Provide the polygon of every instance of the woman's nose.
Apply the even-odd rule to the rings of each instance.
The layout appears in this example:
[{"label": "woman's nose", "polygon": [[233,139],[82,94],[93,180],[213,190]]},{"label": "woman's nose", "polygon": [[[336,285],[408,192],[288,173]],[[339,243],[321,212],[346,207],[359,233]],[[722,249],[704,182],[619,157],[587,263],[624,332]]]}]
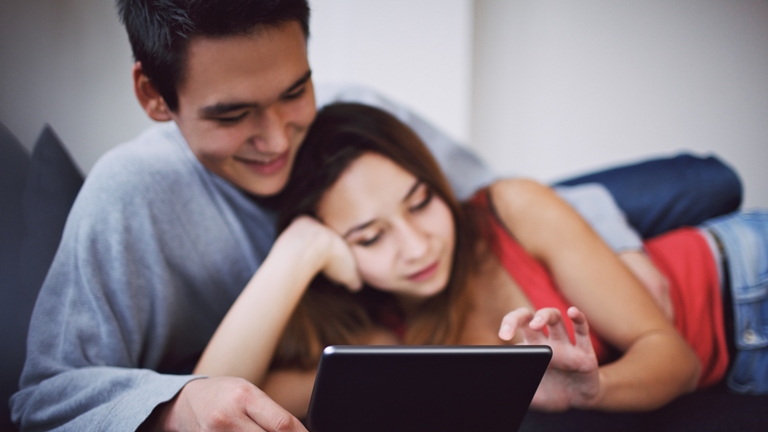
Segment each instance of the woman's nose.
[{"label": "woman's nose", "polygon": [[403,223],[399,230],[400,252],[402,257],[406,260],[415,260],[421,258],[428,250],[428,236],[417,227],[409,223]]}]

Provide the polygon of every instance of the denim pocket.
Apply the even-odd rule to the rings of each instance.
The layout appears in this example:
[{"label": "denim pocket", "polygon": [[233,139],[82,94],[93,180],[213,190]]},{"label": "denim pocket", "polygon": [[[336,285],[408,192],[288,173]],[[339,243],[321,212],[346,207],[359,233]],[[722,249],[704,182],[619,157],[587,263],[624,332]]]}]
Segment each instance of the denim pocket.
[{"label": "denim pocket", "polygon": [[738,349],[758,349],[768,346],[768,212],[762,211],[733,214],[707,222],[705,226],[716,233],[723,244],[727,258],[734,312],[734,341]]},{"label": "denim pocket", "polygon": [[705,224],[708,229],[715,231],[722,242],[726,253],[734,312],[734,341],[738,351],[731,361],[732,365],[728,380],[729,387],[735,391],[743,393],[768,393],[768,212],[751,212],[722,217]]},{"label": "denim pocket", "polygon": [[734,291],[734,317],[735,321],[734,326],[736,347],[740,350],[747,350],[758,349],[768,347],[768,286],[764,283],[747,289],[742,289],[738,297]]}]

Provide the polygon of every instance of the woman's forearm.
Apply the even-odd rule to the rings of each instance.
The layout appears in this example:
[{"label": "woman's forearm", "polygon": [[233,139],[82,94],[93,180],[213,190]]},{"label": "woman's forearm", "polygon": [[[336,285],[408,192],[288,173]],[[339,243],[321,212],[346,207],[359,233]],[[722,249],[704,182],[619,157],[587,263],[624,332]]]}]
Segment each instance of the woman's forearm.
[{"label": "woman's forearm", "polygon": [[681,395],[696,389],[700,373],[700,364],[693,352],[689,349],[677,332],[655,332],[640,337],[620,359],[614,362],[600,367],[600,393],[590,406],[577,407],[610,411],[642,411],[655,409],[660,407]]},{"label": "woman's forearm", "polygon": [[660,406],[677,396],[695,388],[698,381],[700,366],[694,353],[656,305],[637,279],[630,271],[575,212],[546,188],[534,183],[517,181],[499,184],[493,190],[497,209],[510,230],[528,252],[546,266],[565,298],[585,314],[591,327],[603,340],[623,353],[620,359],[599,369],[600,385],[598,396],[588,401],[584,407],[607,410],[646,410]]},{"label": "woman's forearm", "polygon": [[269,397],[296,417],[301,419],[306,417],[317,370],[314,369],[309,371],[291,370],[283,370],[273,371],[268,374],[261,388]]},{"label": "woman's forearm", "polygon": [[203,353],[195,369],[194,373],[215,376],[238,376],[259,385],[265,376],[276,346],[287,322],[309,283],[325,265],[328,246],[325,239],[312,233],[311,227],[299,226],[295,229],[288,228],[278,239],[267,257],[225,316]]}]

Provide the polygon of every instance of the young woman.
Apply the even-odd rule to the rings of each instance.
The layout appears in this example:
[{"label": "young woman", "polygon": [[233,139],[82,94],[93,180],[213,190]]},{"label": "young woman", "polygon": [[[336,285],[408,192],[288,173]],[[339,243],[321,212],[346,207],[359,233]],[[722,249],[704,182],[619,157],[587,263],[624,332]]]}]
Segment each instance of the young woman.
[{"label": "young woman", "polygon": [[[744,392],[766,391],[768,366],[764,349],[742,351],[734,358],[729,357],[726,324],[737,321],[738,349],[747,348],[742,337],[752,337],[754,347],[767,340],[758,332],[767,302],[755,301],[756,293],[765,296],[768,259],[768,214],[725,217],[703,228],[678,230],[648,242],[646,251],[668,279],[675,320],[669,322],[633,274],[577,214],[547,187],[523,179],[498,182],[465,203],[458,203],[434,160],[415,134],[390,115],[363,105],[339,104],[324,108],[318,115],[296,160],[293,179],[275,204],[280,210],[283,229],[270,254],[221,323],[196,368],[197,374],[242,376],[260,386],[274,399],[298,416],[305,415],[320,353],[328,344],[550,344],[555,356],[531,405],[541,409],[647,410],[660,406],[682,394],[720,381],[732,363],[729,385]],[[721,299],[721,277],[726,295],[732,280],[736,310]]]}]

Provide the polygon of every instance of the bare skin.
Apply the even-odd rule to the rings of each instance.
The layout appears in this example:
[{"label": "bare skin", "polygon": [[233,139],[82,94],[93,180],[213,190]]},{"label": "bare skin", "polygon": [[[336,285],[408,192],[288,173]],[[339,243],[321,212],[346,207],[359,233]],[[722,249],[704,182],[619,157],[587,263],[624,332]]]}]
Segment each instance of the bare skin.
[{"label": "bare skin", "polygon": [[673,323],[674,315],[674,310],[670,296],[670,289],[668,280],[664,277],[654,265],[646,253],[642,251],[627,251],[619,254],[619,258],[644,286],[666,318]]},{"label": "bare skin", "polygon": [[[608,410],[643,410],[655,408],[696,387],[699,373],[698,360],[632,273],[575,212],[546,187],[523,179],[496,182],[491,188],[494,205],[502,221],[531,256],[546,265],[564,295],[574,306],[565,318],[552,308],[532,312],[529,301],[511,278],[502,271],[496,259],[489,255],[468,288],[476,294],[463,343],[546,343],[556,352],[542,386],[534,399],[534,407],[546,410],[581,408]],[[326,271],[332,267],[341,271],[332,277],[353,288],[354,275],[361,274],[366,281],[376,279],[377,287],[402,297],[404,306],[434,294],[433,282],[443,276],[440,271],[420,269],[440,269],[445,255],[441,245],[452,244],[442,229],[440,199],[408,192],[420,189],[417,179],[384,157],[364,155],[352,163],[322,200],[318,211],[326,225],[311,226],[324,236],[336,234],[338,248],[305,246],[302,253],[322,255],[309,261],[317,264],[292,266],[291,273]],[[242,306],[234,305],[230,313],[241,317],[230,320],[228,315],[203,356],[208,365],[215,366],[247,345],[262,347],[247,348],[257,360],[239,363],[237,372],[227,365],[216,374],[243,376],[256,383],[291,383],[291,371],[282,371],[273,379],[265,365],[272,355],[279,334],[307,284],[300,281],[278,287],[284,300],[268,302],[280,324],[270,327],[254,309],[261,306],[274,283],[253,284],[254,297],[244,291]],[[598,367],[588,334],[586,318],[601,337],[624,353],[618,361]],[[305,413],[312,373],[293,372],[304,377],[293,395],[298,400],[282,402],[297,414]],[[565,335],[564,319],[573,320],[578,335],[573,345]],[[280,238],[272,252],[296,264],[295,251],[284,254]],[[349,264],[350,257],[357,267],[329,265],[339,259]],[[259,338],[242,336],[256,330],[263,332]],[[363,182],[364,176],[388,181]],[[231,340],[214,349],[217,339]],[[261,268],[270,273],[269,258]],[[202,361],[197,371],[208,373]],[[290,394],[273,387],[274,394]]]},{"label": "bare skin", "polygon": [[[606,410],[644,410],[657,408],[681,394],[694,390],[701,370],[695,355],[665,317],[637,279],[582,220],[548,188],[529,181],[501,181],[490,188],[494,203],[501,219],[528,253],[547,267],[567,300],[579,309],[570,316],[577,321],[581,319],[580,312],[589,317],[591,327],[606,341],[624,353],[618,360],[600,367],[593,373],[592,349],[584,351],[586,344],[577,342],[573,345],[565,338],[535,338],[569,354],[561,364],[557,355],[550,368],[570,375],[570,386],[550,386],[560,391],[536,396],[538,401],[551,401],[552,405],[539,406],[544,409],[561,409],[565,406]],[[505,339],[509,338],[508,328],[516,329],[521,322],[513,311],[502,323],[499,336]],[[550,331],[561,325],[562,317],[554,317],[549,310],[536,311]],[[585,375],[598,380],[599,387],[596,393],[590,380],[584,380]],[[540,331],[538,322],[530,321],[529,329]],[[574,363],[570,354],[576,354],[580,360]],[[551,388],[543,385],[540,392]]]},{"label": "bare skin", "polygon": [[193,380],[185,385],[172,401],[158,407],[146,423],[139,430],[186,431],[231,431],[276,432],[297,432],[306,430],[296,418],[248,381],[240,378],[226,377]]},{"label": "bare skin", "polygon": [[[255,30],[250,34],[219,38],[199,38],[191,40],[185,68],[185,79],[178,86],[179,108],[172,112],[144,72],[140,62],[133,66],[134,89],[138,100],[149,117],[157,121],[175,121],[194,154],[205,167],[249,193],[256,195],[272,195],[283,188],[292,168],[293,159],[315,114],[315,101],[304,36],[297,23],[288,23],[279,26]],[[295,419],[287,421],[286,412],[251,383],[266,383],[266,360],[256,355],[257,365],[248,372],[222,364],[212,370],[212,375],[247,376],[247,381],[218,378],[191,382],[172,400],[160,406],[144,426],[164,430],[207,428],[211,426],[232,427],[246,427],[239,420],[250,419],[258,430],[305,430]],[[352,287],[357,286],[359,277],[353,272],[344,275],[333,266],[350,267],[349,255],[345,255],[347,264],[336,264],[333,259],[317,266],[315,270],[337,275],[338,280]],[[279,318],[263,329],[266,335],[274,334],[284,320]],[[297,293],[281,298],[279,304],[288,305],[295,301]],[[268,353],[277,336],[269,336],[265,340]],[[344,256],[343,248],[335,248],[338,256]],[[263,412],[263,416],[253,414],[254,409]],[[210,363],[202,359],[203,370]],[[235,423],[222,423],[225,419],[232,419]],[[212,393],[220,396],[211,400]]]}]

